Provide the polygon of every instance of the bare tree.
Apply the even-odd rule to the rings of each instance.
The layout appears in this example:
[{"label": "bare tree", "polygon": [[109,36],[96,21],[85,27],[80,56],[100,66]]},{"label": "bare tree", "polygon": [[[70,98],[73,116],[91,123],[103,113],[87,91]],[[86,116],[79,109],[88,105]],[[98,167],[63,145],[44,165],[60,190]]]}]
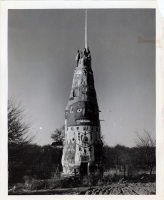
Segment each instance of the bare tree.
[{"label": "bare tree", "polygon": [[145,130],[144,129],[144,134],[142,136],[137,133],[139,132],[136,132],[136,136],[134,140],[135,143],[137,147],[141,150],[140,153],[140,159],[139,159],[143,164],[143,165],[147,166],[150,171],[150,174],[152,174],[153,167],[156,165],[155,150],[156,145],[156,141],[152,139],[151,135]]},{"label": "bare tree", "polygon": [[134,140],[137,147],[155,147],[156,145],[156,141],[152,139],[150,133],[148,133],[145,129],[144,131],[144,135],[142,136],[140,136],[138,132],[135,132],[136,136]]},{"label": "bare tree", "polygon": [[21,108],[21,103],[18,103],[16,106],[16,103],[14,103],[13,99],[10,99],[8,102],[8,143],[23,144],[27,144],[31,143],[34,138],[34,135],[33,137],[29,137],[30,127],[32,126],[32,122],[27,122],[27,120],[24,114],[24,110],[25,109]]},{"label": "bare tree", "polygon": [[18,169],[20,165],[23,165],[25,157],[26,157],[26,148],[33,140],[35,136],[29,136],[30,130],[30,128],[32,124],[32,122],[29,122],[24,114],[24,110],[21,106],[21,103],[16,104],[13,98],[11,98],[8,102],[8,154],[9,174],[9,179],[13,177],[16,171],[16,167]]}]

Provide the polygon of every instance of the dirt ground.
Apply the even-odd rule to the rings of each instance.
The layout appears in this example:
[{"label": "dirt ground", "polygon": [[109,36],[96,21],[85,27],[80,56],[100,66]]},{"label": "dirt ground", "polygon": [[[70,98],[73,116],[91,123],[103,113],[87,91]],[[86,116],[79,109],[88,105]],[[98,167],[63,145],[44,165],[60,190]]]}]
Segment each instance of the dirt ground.
[{"label": "dirt ground", "polygon": [[9,191],[9,195],[68,195],[66,194],[71,195],[152,195],[156,194],[156,184],[154,183],[113,183],[109,185],[100,186],[88,187],[68,188],[51,189],[37,190],[26,190],[28,189],[16,190],[17,191],[11,190]]},{"label": "dirt ground", "polygon": [[55,179],[39,180],[33,180],[29,182],[13,184],[14,185],[9,185],[9,189],[8,194],[11,195],[68,195],[124,195],[156,195],[156,175],[141,174],[134,177],[125,178],[120,176],[114,176],[106,173],[102,179],[95,179],[94,180],[95,176],[89,178],[88,176],[83,178],[79,177],[60,177]]},{"label": "dirt ground", "polygon": [[115,183],[110,185],[104,186],[100,186],[89,188],[80,192],[79,194],[90,195],[145,195],[151,195],[156,193],[156,187],[155,183]]}]

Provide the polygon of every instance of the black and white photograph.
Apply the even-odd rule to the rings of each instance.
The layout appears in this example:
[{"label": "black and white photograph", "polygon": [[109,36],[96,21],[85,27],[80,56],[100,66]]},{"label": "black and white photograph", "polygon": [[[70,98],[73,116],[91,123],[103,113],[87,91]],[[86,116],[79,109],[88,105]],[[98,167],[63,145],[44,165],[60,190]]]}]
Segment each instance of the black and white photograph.
[{"label": "black and white photograph", "polygon": [[150,8],[101,8],[23,9],[8,9],[7,51],[8,73],[7,110],[7,127],[8,131],[7,148],[8,196],[19,195],[152,195],[156,196],[156,68],[156,8]]}]

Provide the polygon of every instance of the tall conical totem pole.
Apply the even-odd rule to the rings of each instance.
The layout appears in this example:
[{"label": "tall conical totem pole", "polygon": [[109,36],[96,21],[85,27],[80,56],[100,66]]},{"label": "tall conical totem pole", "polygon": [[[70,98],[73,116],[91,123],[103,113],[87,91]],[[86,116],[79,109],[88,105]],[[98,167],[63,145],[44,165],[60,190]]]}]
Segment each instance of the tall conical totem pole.
[{"label": "tall conical totem pole", "polygon": [[77,65],[74,71],[72,86],[70,96],[65,112],[65,138],[63,146],[62,164],[63,168],[63,174],[88,174],[98,170],[102,160],[102,143],[100,135],[99,107],[98,106],[94,84],[93,72],[91,66],[91,54],[89,49],[87,45],[87,10],[85,13],[85,47],[83,51],[78,50],[76,58]]}]

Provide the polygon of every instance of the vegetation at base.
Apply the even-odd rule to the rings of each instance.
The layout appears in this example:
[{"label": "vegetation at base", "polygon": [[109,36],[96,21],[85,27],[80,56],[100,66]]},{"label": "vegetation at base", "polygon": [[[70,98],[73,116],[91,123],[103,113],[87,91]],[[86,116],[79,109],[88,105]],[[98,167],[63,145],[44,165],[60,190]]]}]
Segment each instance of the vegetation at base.
[{"label": "vegetation at base", "polygon": [[108,171],[112,169],[115,169],[123,173],[124,175],[124,177],[138,174],[142,172],[148,172],[148,170],[150,175],[151,175],[153,170],[154,170],[156,165],[155,150],[155,146],[143,147],[131,147],[133,148],[126,147],[122,145],[117,145],[114,147],[104,146],[104,155],[103,153],[104,159],[104,171]]},{"label": "vegetation at base", "polygon": [[[13,175],[9,177],[9,184],[14,185],[12,184],[19,183],[33,184],[39,180],[44,180],[49,179],[54,180],[59,179],[60,174],[62,170],[61,161],[62,149],[54,148],[50,145],[48,145],[41,147],[37,145],[30,144],[26,146],[26,151],[19,152],[19,157],[21,153],[22,154],[19,158],[20,162],[14,162],[9,161],[9,173]],[[108,179],[112,182],[118,181],[123,178],[128,180],[132,180],[136,177],[142,176],[145,174],[150,176],[150,171],[152,175],[152,164],[155,171],[155,148],[154,150],[154,154],[152,154],[151,160],[146,160],[144,155],[142,149],[137,147],[129,148],[121,145],[117,145],[114,147],[104,146],[104,173],[108,173]],[[98,181],[97,177],[91,176],[91,185],[95,185]],[[88,179],[84,178],[84,182],[80,185],[87,186],[88,184]],[[71,178],[69,181],[69,188],[71,185]],[[67,181],[65,183],[65,187],[68,187]],[[40,183],[42,189],[44,184]],[[125,157],[122,156],[125,155]],[[36,188],[39,189],[39,187]]]},{"label": "vegetation at base", "polygon": [[113,173],[105,173],[103,178],[101,179],[95,176],[93,182],[93,180],[90,176],[86,176],[82,178],[80,177],[67,177],[59,179],[52,179],[38,180],[34,179],[29,183],[17,183],[9,186],[9,194],[34,194],[29,192],[31,192],[35,191],[35,194],[40,194],[36,192],[38,191],[42,191],[42,194],[53,194],[57,194],[70,193],[71,189],[74,189],[75,194],[76,193],[83,194],[83,190],[84,191],[88,188],[89,190],[92,189],[96,188],[100,190],[106,189],[106,187],[112,187],[118,185],[118,187],[126,186],[127,187],[131,184],[140,185],[141,187],[146,185],[151,187],[151,183],[154,184],[156,179],[155,174],[150,175],[148,174],[143,174],[137,175],[132,178],[128,177],[124,179],[122,175],[118,173],[119,174]]},{"label": "vegetation at base", "polygon": [[[40,146],[32,143],[34,137],[29,137],[31,123],[28,123],[20,104],[16,105],[11,99],[8,105],[8,176],[9,190],[15,186],[18,188],[21,187],[31,190],[35,189],[52,188],[61,188],[72,187],[89,186],[94,185],[114,182],[122,180],[134,181],[155,181],[155,177],[154,173],[156,165],[155,148],[156,148],[155,143],[148,132],[144,130],[143,137],[136,133],[135,141],[136,146],[131,148],[118,144],[113,147],[106,145],[103,146],[103,156],[104,178],[100,177],[96,173],[82,179],[77,177],[73,178],[59,179],[62,171],[61,161],[62,153],[62,148],[58,148],[54,144],[50,145]],[[56,129],[51,136],[55,143],[63,141],[63,126],[59,129]]]}]

